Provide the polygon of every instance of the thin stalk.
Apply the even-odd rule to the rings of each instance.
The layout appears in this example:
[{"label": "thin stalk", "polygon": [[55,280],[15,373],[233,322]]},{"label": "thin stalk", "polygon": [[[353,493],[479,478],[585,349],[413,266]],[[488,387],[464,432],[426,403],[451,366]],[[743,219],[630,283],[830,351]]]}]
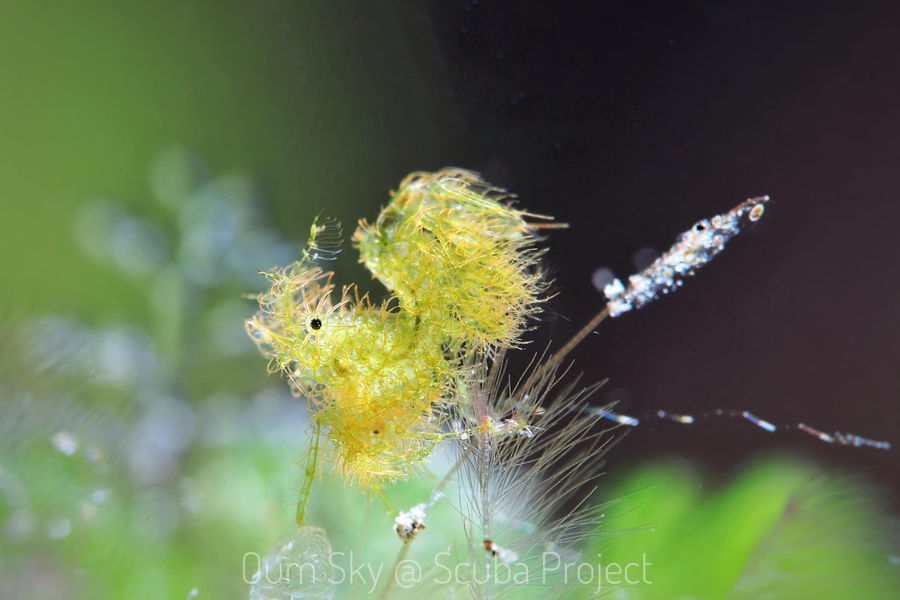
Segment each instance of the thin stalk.
[{"label": "thin stalk", "polygon": [[400,565],[405,559],[409,551],[410,543],[403,543],[403,544],[396,558],[390,577],[386,583],[384,588],[379,596],[379,600],[386,600],[388,597],[394,582],[396,579],[398,570]]},{"label": "thin stalk", "polygon": [[296,523],[300,526],[304,525],[304,517],[317,467],[317,463],[320,434],[320,425],[316,423],[309,449],[308,448],[303,482],[299,494],[296,515]]},{"label": "thin stalk", "polygon": [[587,323],[565,344],[546,361],[533,371],[520,389],[522,393],[526,393],[545,374],[554,367],[561,361],[588,335],[595,330],[598,325],[610,315],[610,309],[608,305],[600,311]]}]

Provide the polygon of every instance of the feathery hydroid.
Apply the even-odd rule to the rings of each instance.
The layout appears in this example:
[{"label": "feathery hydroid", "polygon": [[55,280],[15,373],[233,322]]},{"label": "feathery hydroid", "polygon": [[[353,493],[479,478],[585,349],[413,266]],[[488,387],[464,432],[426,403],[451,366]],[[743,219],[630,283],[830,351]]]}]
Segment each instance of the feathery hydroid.
[{"label": "feathery hydroid", "polygon": [[589,500],[604,463],[602,456],[611,438],[583,408],[599,384],[579,387],[578,380],[563,382],[566,373],[560,372],[558,364],[544,370],[538,361],[531,372],[535,375],[515,384],[505,380],[505,364],[501,356],[468,382],[469,402],[456,406],[457,420],[481,424],[455,442],[465,461],[459,473],[463,492],[459,508],[472,562],[482,564],[488,576],[471,580],[468,586],[472,598],[496,598],[513,592],[509,582],[498,576],[501,563],[518,574],[516,586],[534,586],[541,597],[554,597],[566,589],[566,582],[543,568],[548,556],[570,560],[579,555],[580,540],[598,532],[604,506]]}]

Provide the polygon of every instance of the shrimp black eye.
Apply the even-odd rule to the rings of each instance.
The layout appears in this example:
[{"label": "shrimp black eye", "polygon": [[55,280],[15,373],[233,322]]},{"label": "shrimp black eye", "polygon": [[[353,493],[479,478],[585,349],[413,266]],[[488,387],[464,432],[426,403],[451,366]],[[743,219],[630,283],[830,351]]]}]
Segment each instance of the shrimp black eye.
[{"label": "shrimp black eye", "polygon": [[314,330],[319,330],[322,326],[322,321],[318,318],[312,318],[309,323],[309,326]]}]

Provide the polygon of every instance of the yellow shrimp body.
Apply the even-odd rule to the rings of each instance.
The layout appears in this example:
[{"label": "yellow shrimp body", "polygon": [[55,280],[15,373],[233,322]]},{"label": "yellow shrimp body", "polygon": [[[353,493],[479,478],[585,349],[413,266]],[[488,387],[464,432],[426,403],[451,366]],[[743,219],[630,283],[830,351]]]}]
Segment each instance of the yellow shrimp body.
[{"label": "yellow shrimp body", "polygon": [[447,431],[445,420],[449,404],[466,401],[464,390],[456,388],[464,370],[497,348],[517,345],[528,318],[537,311],[545,286],[537,267],[540,252],[531,247],[535,239],[523,213],[502,202],[501,191],[489,186],[472,173],[446,169],[434,174],[416,173],[406,178],[373,225],[362,222],[354,237],[362,261],[393,295],[378,306],[359,296],[354,285],[343,288],[337,301],[331,274],[317,265],[315,249],[323,230],[314,224],[309,248],[300,262],[268,274],[272,287],[259,297],[260,311],[247,322],[247,331],[270,360],[270,370],[285,372],[296,394],[307,398],[316,428],[324,431],[338,470],[352,483],[374,490],[407,475],[412,467],[422,462]]},{"label": "yellow shrimp body", "polygon": [[437,328],[456,347],[482,350],[492,347],[510,347],[517,344],[529,316],[536,314],[545,283],[538,268],[541,251],[534,249],[533,225],[525,221],[525,216],[535,216],[515,209],[506,203],[503,191],[488,184],[471,172],[446,169],[435,173],[413,173],[405,178],[389,204],[371,226],[363,221],[354,236],[363,264],[394,294],[405,311],[417,316],[430,327]]},{"label": "yellow shrimp body", "polygon": [[247,329],[271,360],[270,369],[287,375],[296,394],[307,398],[316,424],[325,429],[339,469],[346,478],[363,487],[377,487],[406,474],[408,467],[426,458],[438,438],[439,422],[433,412],[441,403],[454,372],[437,345],[414,329],[414,322],[399,312],[387,310],[387,305],[373,306],[364,299],[354,300],[348,295],[352,288],[345,288],[338,303],[332,304],[331,274],[301,262],[287,269],[271,273],[272,288],[260,298],[261,311],[247,322]]}]

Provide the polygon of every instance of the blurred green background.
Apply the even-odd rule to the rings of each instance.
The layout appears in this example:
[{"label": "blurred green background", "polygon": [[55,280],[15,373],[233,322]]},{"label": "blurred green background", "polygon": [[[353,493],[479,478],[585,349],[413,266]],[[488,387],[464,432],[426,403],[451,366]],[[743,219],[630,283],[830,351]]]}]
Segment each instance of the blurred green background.
[{"label": "blurred green background", "polygon": [[454,112],[438,86],[432,85],[426,32],[416,37],[414,19],[404,19],[402,6],[387,10],[353,4],[209,2],[172,3],[98,2],[80,4],[7,2],[0,4],[0,84],[0,134],[3,140],[0,178],[4,209],[0,241],[4,256],[28,256],[27,266],[11,260],[3,260],[4,304],[117,318],[142,314],[145,294],[78,254],[71,232],[79,207],[92,197],[109,197],[152,218],[161,210],[150,203],[148,168],[160,153],[177,144],[198,151],[216,173],[250,173],[265,192],[273,224],[294,242],[304,240],[309,218],[326,208],[351,226],[361,216],[374,214],[389,190],[414,164],[433,165],[453,152],[453,140],[446,135]]},{"label": "blurred green background", "polygon": [[[460,161],[466,101],[450,83],[429,13],[410,1],[379,7],[368,3],[232,2],[141,3],[102,0],[78,3],[0,2],[0,261],[2,344],[0,383],[0,596],[7,598],[246,598],[241,559],[249,551],[262,553],[291,527],[305,423],[303,407],[277,378],[265,376],[264,362],[243,334],[242,319],[254,310],[246,295],[260,289],[257,271],[292,260],[306,238],[310,220],[323,210],[351,229],[358,218],[374,216],[392,186],[411,169],[431,169]],[[619,499],[609,513],[609,531],[585,549],[624,561],[651,547],[661,571],[652,587],[615,591],[622,598],[825,597],[889,597],[898,589],[896,556],[878,494],[856,478],[824,483],[807,493],[810,480],[830,479],[819,467],[790,458],[753,465],[737,482],[709,491],[697,466],[668,463],[617,475],[597,500]],[[328,528],[335,546],[358,544],[361,495],[327,482],[316,488],[312,515]],[[339,279],[364,283],[369,279],[348,251],[336,265]],[[418,502],[428,486],[413,484],[393,492],[396,505]],[[373,556],[396,551],[390,531],[367,548]],[[834,579],[835,563],[855,577]],[[435,518],[452,529],[452,514]],[[745,567],[754,552],[767,558]]]},{"label": "blurred green background", "polygon": [[[289,397],[282,382],[265,376],[264,362],[244,334],[242,321],[254,308],[244,295],[260,290],[258,271],[292,261],[305,241],[312,216],[324,211],[352,227],[358,217],[373,216],[391,188],[413,165],[437,164],[452,147],[445,124],[454,117],[420,50],[430,37],[410,35],[417,25],[398,5],[391,11],[351,4],[211,2],[157,3],[99,1],[83,3],[0,2],[0,196],[4,202],[0,230],[3,340],[3,380],[0,428],[0,514],[7,525],[0,555],[0,596],[23,598],[184,598],[196,587],[207,597],[245,597],[240,558],[245,551],[264,551],[289,529],[305,422],[301,405]],[[337,265],[342,277],[366,280],[350,257]]]}]

